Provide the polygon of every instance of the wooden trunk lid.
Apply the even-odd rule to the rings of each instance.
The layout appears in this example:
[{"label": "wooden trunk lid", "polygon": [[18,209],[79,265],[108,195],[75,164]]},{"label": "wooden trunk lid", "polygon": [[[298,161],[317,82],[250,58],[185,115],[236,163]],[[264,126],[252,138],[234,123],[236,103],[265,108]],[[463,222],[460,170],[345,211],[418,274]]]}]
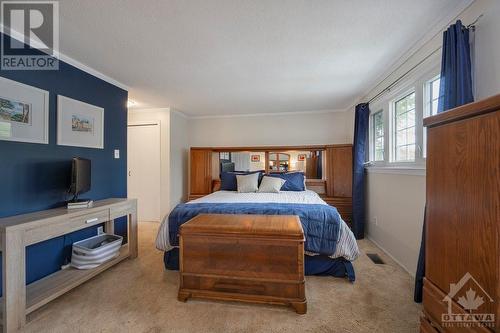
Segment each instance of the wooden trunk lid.
[{"label": "wooden trunk lid", "polygon": [[187,222],[180,227],[180,231],[181,235],[225,235],[250,236],[254,237],[291,239],[304,241],[304,236],[303,230],[298,216],[290,215],[257,215],[245,214],[241,215],[231,214],[200,214]]}]

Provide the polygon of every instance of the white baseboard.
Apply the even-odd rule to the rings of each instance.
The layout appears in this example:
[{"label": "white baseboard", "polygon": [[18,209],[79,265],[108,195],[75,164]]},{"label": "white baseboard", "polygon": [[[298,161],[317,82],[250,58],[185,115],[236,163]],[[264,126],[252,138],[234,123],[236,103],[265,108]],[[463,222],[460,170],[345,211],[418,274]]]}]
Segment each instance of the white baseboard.
[{"label": "white baseboard", "polygon": [[371,239],[370,235],[366,235],[366,238],[372,242],[379,248],[388,256],[393,260],[402,268],[414,279],[415,279],[415,272],[410,271],[410,270],[397,259],[389,252],[382,247],[379,243],[372,238]]}]

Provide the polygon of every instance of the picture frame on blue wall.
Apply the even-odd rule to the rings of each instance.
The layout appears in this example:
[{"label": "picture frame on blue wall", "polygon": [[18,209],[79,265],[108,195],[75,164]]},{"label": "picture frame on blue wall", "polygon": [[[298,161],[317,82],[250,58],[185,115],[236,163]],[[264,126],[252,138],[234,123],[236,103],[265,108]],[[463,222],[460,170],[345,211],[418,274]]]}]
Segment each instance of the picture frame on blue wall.
[{"label": "picture frame on blue wall", "polygon": [[49,144],[49,92],[35,87],[2,77],[0,77],[0,140],[45,144]]},{"label": "picture frame on blue wall", "polygon": [[57,100],[57,145],[89,148],[104,149],[104,108],[73,99],[62,95],[58,95]]}]

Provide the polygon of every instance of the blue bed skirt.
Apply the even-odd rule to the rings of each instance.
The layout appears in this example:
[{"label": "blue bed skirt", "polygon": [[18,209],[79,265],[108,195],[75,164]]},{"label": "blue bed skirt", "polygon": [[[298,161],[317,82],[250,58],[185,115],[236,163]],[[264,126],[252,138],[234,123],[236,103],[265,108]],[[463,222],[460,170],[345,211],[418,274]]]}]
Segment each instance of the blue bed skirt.
[{"label": "blue bed skirt", "polygon": [[[311,256],[305,255],[305,275],[330,276],[346,278],[351,282],[355,282],[355,273],[351,262],[343,258],[332,259],[327,256],[323,255]],[[164,253],[164,262],[166,270],[179,270],[179,248],[175,248],[172,250]]]}]

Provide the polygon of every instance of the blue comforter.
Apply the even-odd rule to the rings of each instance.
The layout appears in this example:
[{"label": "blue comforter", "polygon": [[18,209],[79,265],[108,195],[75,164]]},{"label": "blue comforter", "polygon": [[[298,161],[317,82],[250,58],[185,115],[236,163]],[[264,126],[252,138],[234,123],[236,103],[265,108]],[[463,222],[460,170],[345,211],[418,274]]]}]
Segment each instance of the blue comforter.
[{"label": "blue comforter", "polygon": [[339,234],[341,219],[337,209],[328,205],[314,204],[291,204],[261,203],[193,203],[191,204],[180,204],[176,206],[169,216],[169,236],[170,244],[175,246],[179,244],[178,235],[180,226],[192,218],[202,213],[219,214],[250,214],[273,215],[295,215],[299,216],[305,235],[305,250],[321,254],[330,255],[334,254],[337,246],[337,242]]}]

